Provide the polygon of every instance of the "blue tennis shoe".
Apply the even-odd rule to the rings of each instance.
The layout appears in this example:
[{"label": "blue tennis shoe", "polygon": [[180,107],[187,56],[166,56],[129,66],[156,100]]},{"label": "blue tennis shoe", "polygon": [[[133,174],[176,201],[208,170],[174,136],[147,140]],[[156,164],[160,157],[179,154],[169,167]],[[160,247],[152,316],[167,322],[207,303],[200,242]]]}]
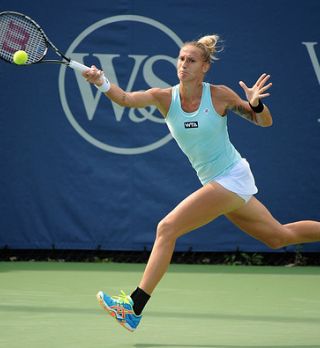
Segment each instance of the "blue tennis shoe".
[{"label": "blue tennis shoe", "polygon": [[118,296],[113,296],[111,297],[101,291],[98,292],[96,296],[100,305],[121,325],[128,330],[132,332],[136,329],[140,322],[143,315],[136,315],[133,310],[133,301],[130,296],[126,295],[121,289],[121,294]]}]

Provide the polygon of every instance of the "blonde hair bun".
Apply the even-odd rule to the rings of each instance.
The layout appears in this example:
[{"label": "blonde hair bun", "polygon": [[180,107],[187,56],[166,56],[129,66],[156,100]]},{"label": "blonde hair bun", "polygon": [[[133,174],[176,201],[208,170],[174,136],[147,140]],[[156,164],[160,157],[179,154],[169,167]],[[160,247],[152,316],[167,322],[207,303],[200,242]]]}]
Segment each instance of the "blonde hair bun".
[{"label": "blonde hair bun", "polygon": [[219,35],[215,34],[211,34],[213,35],[207,35],[200,38],[197,42],[200,44],[204,45],[206,48],[210,53],[210,61],[216,60],[219,59],[215,57],[215,55],[218,51],[217,46],[217,44],[220,39]]}]

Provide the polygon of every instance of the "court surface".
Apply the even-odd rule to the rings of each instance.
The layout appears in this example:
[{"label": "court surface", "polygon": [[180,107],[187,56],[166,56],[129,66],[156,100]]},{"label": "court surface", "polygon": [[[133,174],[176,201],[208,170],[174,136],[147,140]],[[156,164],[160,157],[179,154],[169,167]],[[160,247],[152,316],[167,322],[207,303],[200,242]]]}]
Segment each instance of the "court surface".
[{"label": "court surface", "polygon": [[99,289],[115,295],[122,289],[130,294],[139,281],[144,265],[140,264],[32,262],[0,262],[0,347],[7,348],[103,348],[107,347],[160,348],[200,347],[205,348],[320,348],[320,267],[261,267],[194,265],[172,265],[148,304],[140,326],[136,332],[132,333],[122,328],[111,316],[107,315],[97,303],[95,295]]}]

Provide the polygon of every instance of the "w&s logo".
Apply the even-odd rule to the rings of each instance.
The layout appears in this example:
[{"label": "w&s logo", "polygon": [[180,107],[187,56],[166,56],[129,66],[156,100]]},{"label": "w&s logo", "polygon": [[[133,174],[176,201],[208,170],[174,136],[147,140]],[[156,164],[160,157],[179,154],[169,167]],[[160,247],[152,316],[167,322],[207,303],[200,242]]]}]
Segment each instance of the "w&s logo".
[{"label": "w&s logo", "polygon": [[[170,29],[158,21],[145,17],[133,15],[122,15],[107,18],[95,23],[80,33],[67,50],[66,55],[73,59],[89,66],[95,65],[103,70],[111,82],[116,84],[126,91],[144,90],[154,87],[166,88],[177,83],[176,70],[176,58],[183,41]],[[86,82],[82,76],[72,70],[61,67],[59,78],[59,90],[62,106],[67,118],[76,131],[85,139],[93,145],[103,150],[118,154],[128,155],[139,154],[155,150],[169,142],[172,138],[160,113],[153,107],[138,109],[129,109],[121,107],[107,99],[93,86]]]}]

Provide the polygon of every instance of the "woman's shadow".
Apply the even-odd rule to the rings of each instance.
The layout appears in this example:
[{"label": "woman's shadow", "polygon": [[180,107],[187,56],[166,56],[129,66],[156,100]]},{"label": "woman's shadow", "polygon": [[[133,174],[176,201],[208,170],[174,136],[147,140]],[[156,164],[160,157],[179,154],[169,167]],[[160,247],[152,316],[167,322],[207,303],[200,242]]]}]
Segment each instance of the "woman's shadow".
[{"label": "woman's shadow", "polygon": [[209,345],[203,344],[198,345],[194,344],[190,345],[186,344],[162,344],[144,343],[138,344],[140,343],[133,345],[133,347],[138,348],[320,348],[320,345],[258,345]]}]

